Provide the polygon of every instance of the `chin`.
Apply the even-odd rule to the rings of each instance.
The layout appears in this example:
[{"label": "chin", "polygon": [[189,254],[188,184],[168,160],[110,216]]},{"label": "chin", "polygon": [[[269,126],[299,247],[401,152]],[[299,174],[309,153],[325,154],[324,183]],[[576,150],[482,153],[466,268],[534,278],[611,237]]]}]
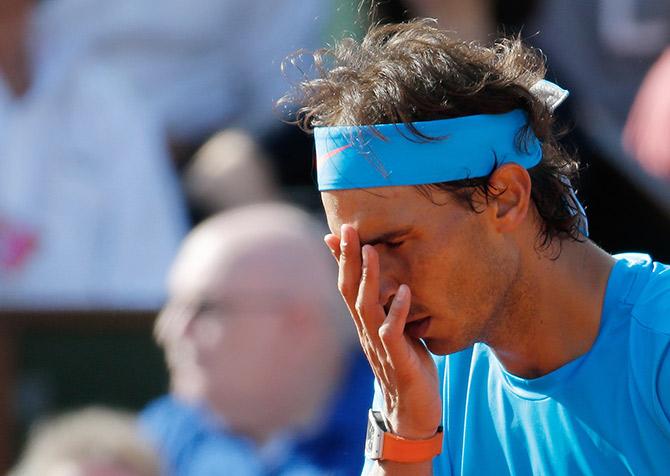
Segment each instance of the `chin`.
[{"label": "chin", "polygon": [[431,353],[435,355],[447,355],[455,353],[463,350],[469,347],[470,344],[457,343],[447,339],[427,338],[423,339],[426,346]]}]

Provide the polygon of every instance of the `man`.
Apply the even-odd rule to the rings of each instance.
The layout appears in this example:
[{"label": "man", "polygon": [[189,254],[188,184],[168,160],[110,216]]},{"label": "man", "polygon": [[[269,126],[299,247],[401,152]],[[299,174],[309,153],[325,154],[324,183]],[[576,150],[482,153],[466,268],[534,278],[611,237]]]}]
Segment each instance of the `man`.
[{"label": "man", "polygon": [[366,360],[357,349],[354,330],[331,283],[336,270],[321,242],[321,229],[307,213],[288,205],[262,203],[228,211],[202,222],[186,239],[171,270],[169,281],[170,299],[156,323],[157,340],[164,346],[171,375],[172,393],[150,405],[143,413],[144,426],[162,454],[169,474],[180,476],[191,475],[348,475],[358,473],[363,462],[359,449],[364,443],[366,414],[373,383]]},{"label": "man", "polygon": [[[160,305],[165,298],[163,280],[188,225],[184,200],[169,156],[163,126],[135,89],[129,76],[115,68],[100,53],[104,27],[114,28],[109,10],[129,11],[115,3],[80,0],[9,0],[0,5],[0,179],[0,304],[6,308],[125,308],[146,309]],[[114,51],[129,51],[123,42],[116,41]]]},{"label": "man", "polygon": [[160,472],[158,458],[148,442],[140,437],[135,414],[103,407],[88,407],[51,418],[41,422],[32,430],[24,452],[18,464],[9,474],[13,476],[159,476]]},{"label": "man", "polygon": [[437,474],[663,474],[670,463],[670,269],[642,255],[611,256],[588,240],[586,221],[570,183],[578,164],[555,144],[552,111],[567,93],[543,79],[544,67],[540,55],[512,39],[487,48],[454,40],[427,20],[372,28],[360,44],[350,39],[316,55],[318,78],[302,82],[297,92],[283,100],[301,104],[299,124],[315,133],[318,181],[331,232],[325,239],[339,263],[339,288],[351,312],[378,385],[369,424],[366,474],[412,475]]}]

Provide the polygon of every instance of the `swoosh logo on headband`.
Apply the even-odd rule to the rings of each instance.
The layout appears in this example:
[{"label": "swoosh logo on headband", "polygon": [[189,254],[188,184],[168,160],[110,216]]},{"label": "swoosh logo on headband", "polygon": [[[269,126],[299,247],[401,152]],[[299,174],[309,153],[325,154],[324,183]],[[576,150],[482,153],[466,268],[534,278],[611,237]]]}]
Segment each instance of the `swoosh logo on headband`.
[{"label": "swoosh logo on headband", "polygon": [[330,151],[321,157],[317,164],[318,168],[322,167],[325,162],[343,151],[353,146],[351,145],[353,144],[348,144],[335,149]]}]

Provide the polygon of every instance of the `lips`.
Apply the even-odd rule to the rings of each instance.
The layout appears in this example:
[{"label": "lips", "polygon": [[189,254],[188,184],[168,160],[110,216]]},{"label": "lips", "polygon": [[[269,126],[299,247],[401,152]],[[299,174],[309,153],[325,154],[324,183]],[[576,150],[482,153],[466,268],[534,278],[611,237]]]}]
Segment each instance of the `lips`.
[{"label": "lips", "polygon": [[427,316],[422,318],[416,319],[412,321],[405,324],[405,328],[404,330],[405,334],[412,338],[417,339],[423,338],[428,330],[430,323],[431,316]]}]

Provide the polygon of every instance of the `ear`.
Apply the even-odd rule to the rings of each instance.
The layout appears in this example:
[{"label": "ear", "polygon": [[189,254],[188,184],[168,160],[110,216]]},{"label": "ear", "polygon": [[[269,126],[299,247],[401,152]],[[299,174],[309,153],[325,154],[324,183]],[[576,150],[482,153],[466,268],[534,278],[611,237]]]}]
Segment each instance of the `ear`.
[{"label": "ear", "polygon": [[494,171],[490,178],[490,184],[496,190],[497,196],[490,204],[492,221],[497,231],[503,233],[508,233],[517,229],[525,221],[530,206],[531,180],[528,171],[523,167],[517,164],[505,164]]}]

